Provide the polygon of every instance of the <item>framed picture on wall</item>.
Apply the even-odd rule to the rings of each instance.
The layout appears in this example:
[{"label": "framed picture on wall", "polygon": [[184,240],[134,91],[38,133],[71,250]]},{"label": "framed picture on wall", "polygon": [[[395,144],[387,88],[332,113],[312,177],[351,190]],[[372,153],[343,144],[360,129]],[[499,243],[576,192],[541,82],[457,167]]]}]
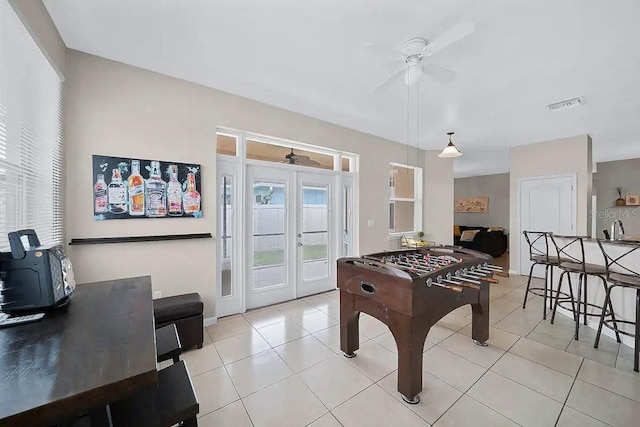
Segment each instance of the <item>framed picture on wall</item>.
[{"label": "framed picture on wall", "polygon": [[456,199],[455,204],[455,213],[488,213],[489,197],[470,197],[468,198],[460,198]]},{"label": "framed picture on wall", "polygon": [[640,196],[638,195],[627,195],[626,198],[626,205],[629,206],[639,206],[640,204]]},{"label": "framed picture on wall", "polygon": [[109,156],[93,155],[93,211],[95,220],[187,217],[201,217],[201,165],[166,161],[124,158]]}]

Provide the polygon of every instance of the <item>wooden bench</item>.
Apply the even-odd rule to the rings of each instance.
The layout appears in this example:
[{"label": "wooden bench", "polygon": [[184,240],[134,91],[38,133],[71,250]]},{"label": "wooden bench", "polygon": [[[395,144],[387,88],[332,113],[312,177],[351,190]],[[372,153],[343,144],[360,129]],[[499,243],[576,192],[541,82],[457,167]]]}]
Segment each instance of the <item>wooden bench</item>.
[{"label": "wooden bench", "polygon": [[180,361],[158,372],[158,387],[151,389],[127,399],[110,404],[111,420],[114,427],[138,426],[153,427],[169,427],[179,423],[184,427],[190,427],[197,426],[197,420],[196,416],[199,411],[199,404],[184,361]]},{"label": "wooden bench", "polygon": [[202,348],[204,339],[203,312],[203,304],[199,294],[195,293],[181,295],[162,298],[153,300],[155,327],[157,329],[173,323],[176,327],[182,349],[185,350],[195,346]]},{"label": "wooden bench", "polygon": [[157,362],[159,363],[173,358],[173,363],[177,363],[180,359],[181,349],[181,345],[175,324],[171,324],[159,328],[155,330],[156,340],[156,348]]}]

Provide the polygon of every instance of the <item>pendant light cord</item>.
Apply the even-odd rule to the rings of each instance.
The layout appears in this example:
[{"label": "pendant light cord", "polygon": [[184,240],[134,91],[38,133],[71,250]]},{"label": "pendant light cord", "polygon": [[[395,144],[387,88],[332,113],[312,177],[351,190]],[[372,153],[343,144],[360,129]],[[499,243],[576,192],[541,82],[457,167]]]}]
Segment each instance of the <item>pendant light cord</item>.
[{"label": "pendant light cord", "polygon": [[406,157],[407,157],[406,161],[406,165],[409,165],[409,149],[410,127],[410,85],[407,84],[407,116],[406,137]]},{"label": "pendant light cord", "polygon": [[420,147],[420,104],[419,100],[420,92],[419,93],[420,85],[419,80],[416,84],[416,127],[417,149],[417,166],[421,168],[422,167]]}]

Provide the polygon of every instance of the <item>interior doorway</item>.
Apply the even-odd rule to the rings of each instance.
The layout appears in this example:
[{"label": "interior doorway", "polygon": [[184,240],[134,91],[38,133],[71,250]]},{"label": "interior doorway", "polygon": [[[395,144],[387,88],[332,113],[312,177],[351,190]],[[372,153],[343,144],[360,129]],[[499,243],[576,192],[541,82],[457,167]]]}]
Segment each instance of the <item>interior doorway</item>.
[{"label": "interior doorway", "polygon": [[[519,202],[519,231],[518,235],[519,247],[519,274],[528,275],[531,264],[529,257],[529,247],[521,232],[526,230],[535,231],[546,231],[561,234],[570,235],[575,233],[576,215],[576,196],[575,189],[576,175],[551,176],[520,179],[518,188]],[[540,278],[544,270],[534,270],[533,275]]]}]

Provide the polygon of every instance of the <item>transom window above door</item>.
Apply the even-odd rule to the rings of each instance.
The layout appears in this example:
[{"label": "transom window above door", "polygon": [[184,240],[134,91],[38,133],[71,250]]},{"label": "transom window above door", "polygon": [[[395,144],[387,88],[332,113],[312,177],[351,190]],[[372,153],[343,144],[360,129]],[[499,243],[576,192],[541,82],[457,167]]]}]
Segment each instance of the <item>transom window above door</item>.
[{"label": "transom window above door", "polygon": [[356,163],[357,155],[327,148],[239,131],[220,129],[217,134],[217,155],[241,157],[248,159],[328,170],[346,172],[356,172]]}]

